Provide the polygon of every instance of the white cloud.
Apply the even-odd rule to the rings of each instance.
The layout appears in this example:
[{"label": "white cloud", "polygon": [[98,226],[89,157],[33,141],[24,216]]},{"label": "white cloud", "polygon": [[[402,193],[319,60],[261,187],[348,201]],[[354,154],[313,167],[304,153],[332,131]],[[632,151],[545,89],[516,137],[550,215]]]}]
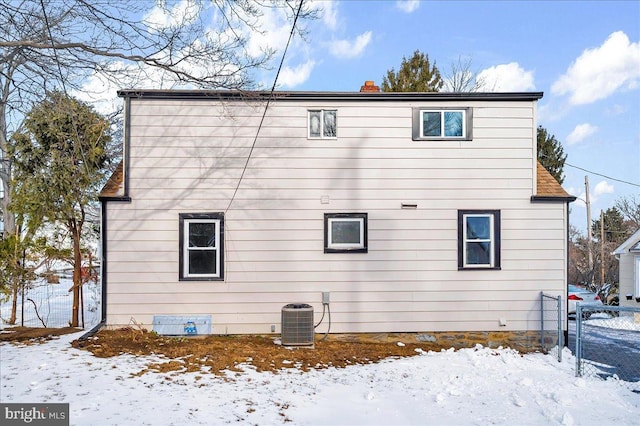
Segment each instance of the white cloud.
[{"label": "white cloud", "polygon": [[247,52],[254,57],[260,57],[267,49],[283,49],[287,42],[291,31],[291,25],[287,20],[285,13],[281,10],[264,7],[262,11],[264,13],[257,20],[256,26],[262,31],[255,31],[248,27],[245,30],[245,35],[248,39],[247,48]]},{"label": "white cloud", "polygon": [[516,61],[508,64],[502,64],[488,68],[477,74],[477,79],[484,82],[484,90],[494,92],[526,91],[535,89],[533,71],[525,71]]},{"label": "white cloud", "polygon": [[[607,183],[607,181],[600,181],[591,191],[590,189],[589,200],[590,204],[592,205],[597,202],[601,195],[614,193],[614,186]],[[567,192],[577,197],[575,205],[586,208],[586,192],[584,188],[580,190],[572,187],[567,189]]]},{"label": "white cloud", "polygon": [[[609,185],[606,181],[600,181],[595,187],[593,191],[594,198],[599,197],[600,195],[613,193],[614,191],[614,187],[613,185]],[[595,201],[597,200],[592,200]]]},{"label": "white cloud", "polygon": [[577,197],[575,202],[572,204],[575,206],[585,207],[586,205],[584,201],[585,199],[585,191],[579,192],[581,191],[573,187],[568,187],[564,189],[568,192],[567,193],[576,197]]},{"label": "white cloud", "polygon": [[569,102],[573,105],[588,104],[607,97],[618,90],[631,89],[637,88],[640,83],[640,42],[632,43],[624,32],[620,31],[611,34],[601,46],[593,49],[587,49],[574,61],[565,74],[560,77],[551,87],[551,93],[558,95],[569,94]]},{"label": "white cloud", "polygon": [[371,40],[372,32],[368,31],[358,36],[353,41],[345,40],[336,40],[330,43],[330,53],[335,56],[341,58],[352,58],[360,56]]},{"label": "white cloud", "polygon": [[310,60],[293,68],[286,66],[281,70],[278,79],[278,87],[286,87],[291,88],[303,83],[307,81],[315,65],[315,61]]},{"label": "white cloud", "polygon": [[152,29],[161,30],[173,26],[179,25],[182,23],[191,22],[196,19],[201,10],[197,3],[191,0],[183,0],[175,4],[172,8],[155,6],[144,18],[145,23]]},{"label": "white cloud", "polygon": [[322,13],[321,17],[322,21],[329,29],[334,30],[336,29],[338,20],[337,17],[337,12],[336,3],[332,1],[327,2],[322,2]]},{"label": "white cloud", "polygon": [[582,141],[591,135],[595,133],[599,128],[588,123],[584,123],[576,126],[571,133],[567,136],[566,140],[569,145],[575,144]]},{"label": "white cloud", "polygon": [[409,13],[411,13],[418,9],[419,5],[419,0],[397,0],[396,3],[396,7],[404,12]]}]

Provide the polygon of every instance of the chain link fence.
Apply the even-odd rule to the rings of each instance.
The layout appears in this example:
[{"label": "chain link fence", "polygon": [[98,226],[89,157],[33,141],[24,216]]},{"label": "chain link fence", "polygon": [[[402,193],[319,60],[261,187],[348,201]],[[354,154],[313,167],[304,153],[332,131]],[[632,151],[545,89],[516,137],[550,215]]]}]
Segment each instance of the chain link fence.
[{"label": "chain link fence", "polygon": [[560,295],[554,296],[541,292],[541,345],[543,353],[552,353],[561,363],[562,359],[562,349],[564,346],[564,334],[562,328],[563,321],[562,310],[562,298]]},{"label": "chain link fence", "polygon": [[595,306],[578,304],[576,311],[576,333],[575,342],[576,376],[582,376],[597,377],[605,380],[614,379],[635,392],[640,392],[640,308],[623,307],[602,305]]}]

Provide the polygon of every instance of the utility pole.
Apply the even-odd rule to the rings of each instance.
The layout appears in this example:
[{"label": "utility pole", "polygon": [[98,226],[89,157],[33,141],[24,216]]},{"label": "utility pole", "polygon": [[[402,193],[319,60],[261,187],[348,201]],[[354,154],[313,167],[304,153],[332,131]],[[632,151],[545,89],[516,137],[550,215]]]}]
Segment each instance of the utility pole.
[{"label": "utility pole", "polygon": [[601,261],[600,260],[601,266],[601,286],[605,285],[604,284],[605,276],[605,269],[604,246],[604,215],[603,210],[601,210],[600,219],[600,231],[601,251],[600,255]]},{"label": "utility pole", "polygon": [[593,279],[594,275],[593,264],[592,241],[591,230],[591,219],[590,196],[590,190],[589,185],[588,176],[585,176],[585,191],[587,218],[587,242],[588,260],[590,283],[589,281],[590,286],[593,286]]}]

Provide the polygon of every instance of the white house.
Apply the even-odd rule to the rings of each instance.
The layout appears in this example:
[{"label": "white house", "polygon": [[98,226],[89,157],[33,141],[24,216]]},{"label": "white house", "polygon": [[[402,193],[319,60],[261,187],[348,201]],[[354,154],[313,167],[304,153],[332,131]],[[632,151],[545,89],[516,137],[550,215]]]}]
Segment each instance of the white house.
[{"label": "white house", "polygon": [[198,333],[229,334],[280,332],[283,305],[302,302],[314,308],[314,322],[319,322],[325,307],[331,314],[315,330],[319,333],[419,333],[475,332],[499,341],[502,337],[538,343],[540,326],[540,292],[566,296],[568,251],[568,203],[574,200],[536,160],[536,106],[543,93],[382,93],[369,81],[360,92],[274,92],[127,90],[118,92],[125,102],[124,161],[102,191],[103,235],[103,275],[106,298],[105,325],[122,327],[132,321],[161,330],[197,325]]},{"label": "white house", "polygon": [[619,261],[619,294],[620,306],[627,306],[636,307],[640,306],[640,230],[638,230],[628,239],[619,246],[613,253]]}]

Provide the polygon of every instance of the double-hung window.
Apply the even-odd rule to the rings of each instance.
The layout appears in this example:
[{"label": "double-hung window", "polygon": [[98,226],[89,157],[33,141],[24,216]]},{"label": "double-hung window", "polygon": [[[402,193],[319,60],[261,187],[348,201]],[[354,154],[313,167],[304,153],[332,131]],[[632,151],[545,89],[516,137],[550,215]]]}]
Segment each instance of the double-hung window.
[{"label": "double-hung window", "polygon": [[471,108],[442,108],[438,109],[424,108],[414,108],[413,113],[413,140],[471,140],[471,127],[472,112]]},{"label": "double-hung window", "polygon": [[320,110],[308,110],[308,138],[313,139],[321,138],[335,139],[337,136],[337,110],[327,110],[324,109]]},{"label": "double-hung window", "polygon": [[500,210],[460,210],[458,213],[458,265],[459,269],[500,269]]},{"label": "double-hung window", "polygon": [[367,224],[367,213],[325,213],[324,217],[325,227],[324,249],[325,253],[334,253],[347,252],[366,253],[368,250],[367,241],[368,237]]},{"label": "double-hung window", "polygon": [[215,280],[223,280],[224,276],[223,272],[224,217],[223,213],[204,213],[188,214],[179,214],[180,225],[179,238],[180,249],[179,274],[179,280],[198,280],[202,281]]}]

